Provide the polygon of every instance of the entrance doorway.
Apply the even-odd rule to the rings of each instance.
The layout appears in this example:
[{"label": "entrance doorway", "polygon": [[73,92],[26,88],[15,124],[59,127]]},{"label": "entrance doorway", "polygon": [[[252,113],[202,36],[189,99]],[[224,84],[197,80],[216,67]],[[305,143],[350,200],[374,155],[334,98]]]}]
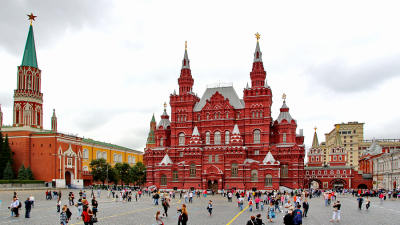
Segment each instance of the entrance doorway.
[{"label": "entrance doorway", "polygon": [[208,189],[210,189],[214,192],[217,192],[218,190],[218,181],[216,180],[208,180]]},{"label": "entrance doorway", "polygon": [[343,189],[345,186],[345,182],[343,180],[337,179],[339,180],[335,180],[332,185],[333,188],[336,189]]},{"label": "entrance doorway", "polygon": [[368,189],[367,185],[365,184],[359,184],[357,188],[360,189]]},{"label": "entrance doorway", "polygon": [[314,180],[310,182],[310,188],[311,188],[315,190],[319,189],[320,185],[319,182],[318,182]]},{"label": "entrance doorway", "polygon": [[68,171],[66,171],[65,174],[65,180],[66,186],[70,186],[71,184],[71,173]]}]

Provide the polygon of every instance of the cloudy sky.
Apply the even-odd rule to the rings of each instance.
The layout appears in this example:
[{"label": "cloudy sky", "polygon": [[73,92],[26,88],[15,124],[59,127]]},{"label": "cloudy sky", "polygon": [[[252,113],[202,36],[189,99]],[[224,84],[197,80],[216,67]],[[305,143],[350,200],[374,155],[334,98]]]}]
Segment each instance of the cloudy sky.
[{"label": "cloudy sky", "polygon": [[311,144],[314,126],[318,126],[319,138],[323,140],[323,134],[329,132],[335,123],[357,121],[365,123],[365,138],[399,138],[400,117],[398,100],[400,83],[400,53],[399,4],[395,1],[304,1],[157,1],[153,0],[137,1],[102,1],[74,0],[64,1],[42,0],[5,0],[0,6],[0,101],[4,114],[4,124],[12,124],[13,91],[16,87],[17,66],[20,65],[29,26],[26,15],[31,12],[38,16],[34,25],[38,62],[39,67],[42,71],[42,91],[44,95],[44,127],[49,129],[52,108],[56,109],[59,130],[65,132],[142,150],[145,144],[152,112],[159,119],[165,101],[169,102],[169,94],[178,88],[177,80],[184,51],[184,41],[188,40],[188,50],[194,82],[194,91],[201,97],[207,85],[222,82],[232,82],[240,97],[243,93],[243,89],[250,80],[250,74],[256,41],[253,34],[258,32],[262,35],[260,42],[268,82],[273,92],[273,118],[277,117],[282,103],[281,95],[286,92],[291,114],[298,122],[298,129],[303,127],[307,145]]}]

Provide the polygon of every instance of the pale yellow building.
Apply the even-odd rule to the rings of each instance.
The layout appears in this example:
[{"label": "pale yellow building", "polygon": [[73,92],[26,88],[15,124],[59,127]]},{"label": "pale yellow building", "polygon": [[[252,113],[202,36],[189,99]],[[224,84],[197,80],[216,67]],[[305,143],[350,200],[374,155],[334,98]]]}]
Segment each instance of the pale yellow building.
[{"label": "pale yellow building", "polygon": [[82,139],[82,168],[85,173],[91,170],[89,165],[92,160],[96,159],[103,158],[109,163],[113,166],[117,163],[121,163],[126,162],[132,166],[138,162],[143,162],[143,153],[139,151],[124,147],[116,145],[103,142],[97,141],[90,139]]},{"label": "pale yellow building", "polygon": [[[334,145],[335,141],[336,133],[339,132],[340,138],[341,138],[341,142],[347,153],[347,165],[352,166],[356,169],[358,169],[358,160],[361,155],[359,150],[359,146],[363,141],[364,133],[363,129],[364,123],[354,122],[335,124],[335,126],[330,132],[325,134],[325,142],[321,143],[321,147],[324,153],[323,160],[326,165],[329,160],[329,151]],[[338,127],[338,131],[337,131],[336,127]]]}]

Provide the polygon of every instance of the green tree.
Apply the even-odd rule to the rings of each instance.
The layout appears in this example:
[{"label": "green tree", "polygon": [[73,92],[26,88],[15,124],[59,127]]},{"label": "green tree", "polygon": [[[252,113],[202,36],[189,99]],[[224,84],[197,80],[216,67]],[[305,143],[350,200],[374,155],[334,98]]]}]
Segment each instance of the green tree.
[{"label": "green tree", "polygon": [[93,175],[93,180],[98,181],[100,181],[104,184],[110,174],[109,173],[112,168],[111,169],[111,165],[106,162],[106,160],[101,158],[102,159],[96,159],[91,161],[90,165],[91,171],[92,177]]},{"label": "green tree", "polygon": [[8,162],[7,163],[3,173],[3,179],[8,180],[12,180],[14,178],[14,174],[11,166],[11,162],[10,161]]},{"label": "green tree", "polygon": [[131,167],[128,163],[124,162],[125,163],[116,163],[115,166],[116,171],[118,175],[122,182],[122,185],[131,183],[132,182],[132,178]]},{"label": "green tree", "polygon": [[137,162],[132,168],[133,179],[136,184],[140,186],[141,185],[143,185],[146,181],[146,169],[145,165],[141,162]]},{"label": "green tree", "polygon": [[30,166],[29,166],[26,168],[27,180],[34,180],[34,176]]},{"label": "green tree", "polygon": [[27,177],[26,169],[25,168],[23,164],[22,165],[18,171],[18,175],[17,176],[18,180],[28,180]]}]

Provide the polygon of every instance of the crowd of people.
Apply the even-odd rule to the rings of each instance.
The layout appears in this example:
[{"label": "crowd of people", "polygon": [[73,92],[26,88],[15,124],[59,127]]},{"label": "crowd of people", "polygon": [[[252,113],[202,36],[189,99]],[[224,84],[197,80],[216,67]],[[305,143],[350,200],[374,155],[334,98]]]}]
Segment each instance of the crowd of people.
[{"label": "crowd of people", "polygon": [[[217,192],[225,198],[228,203],[233,203],[236,197],[237,207],[239,212],[248,210],[252,215],[245,225],[262,225],[268,223],[278,222],[282,221],[286,225],[301,225],[304,217],[307,217],[310,207],[309,199],[314,198],[321,198],[321,204],[332,210],[331,222],[337,222],[341,221],[341,211],[342,205],[338,198],[340,196],[354,197],[359,210],[368,210],[371,206],[371,198],[378,198],[381,204],[387,200],[397,200],[399,196],[397,191],[349,189],[331,190],[309,190],[294,190],[289,192],[283,191],[264,191],[224,190]],[[164,225],[163,220],[169,216],[168,212],[172,204],[172,199],[179,198],[182,203],[177,209],[177,221],[178,225],[185,225],[189,222],[189,217],[187,205],[191,205],[195,201],[194,199],[216,194],[216,192],[204,190],[182,190],[176,191],[172,190],[164,191],[146,188],[137,190],[129,188],[114,187],[106,189],[107,197],[112,202],[130,202],[134,199],[136,201],[146,195],[152,199],[152,203],[156,206],[161,205],[163,211],[156,211],[155,221],[159,225]],[[49,201],[55,201],[56,211],[59,215],[61,225],[67,225],[71,220],[73,214],[69,207],[76,207],[76,219],[81,220],[86,225],[92,225],[97,222],[97,216],[99,204],[97,200],[101,195],[101,189],[87,189],[78,191],[76,197],[74,192],[70,191],[64,199],[61,190],[47,190],[45,193],[45,199]],[[31,211],[35,204],[35,198],[31,194],[24,202],[20,200],[16,192],[14,192],[12,201],[9,208],[12,217],[19,217],[21,208],[25,203],[25,218],[30,218]],[[211,218],[214,209],[212,200],[207,199],[206,212]]]}]

